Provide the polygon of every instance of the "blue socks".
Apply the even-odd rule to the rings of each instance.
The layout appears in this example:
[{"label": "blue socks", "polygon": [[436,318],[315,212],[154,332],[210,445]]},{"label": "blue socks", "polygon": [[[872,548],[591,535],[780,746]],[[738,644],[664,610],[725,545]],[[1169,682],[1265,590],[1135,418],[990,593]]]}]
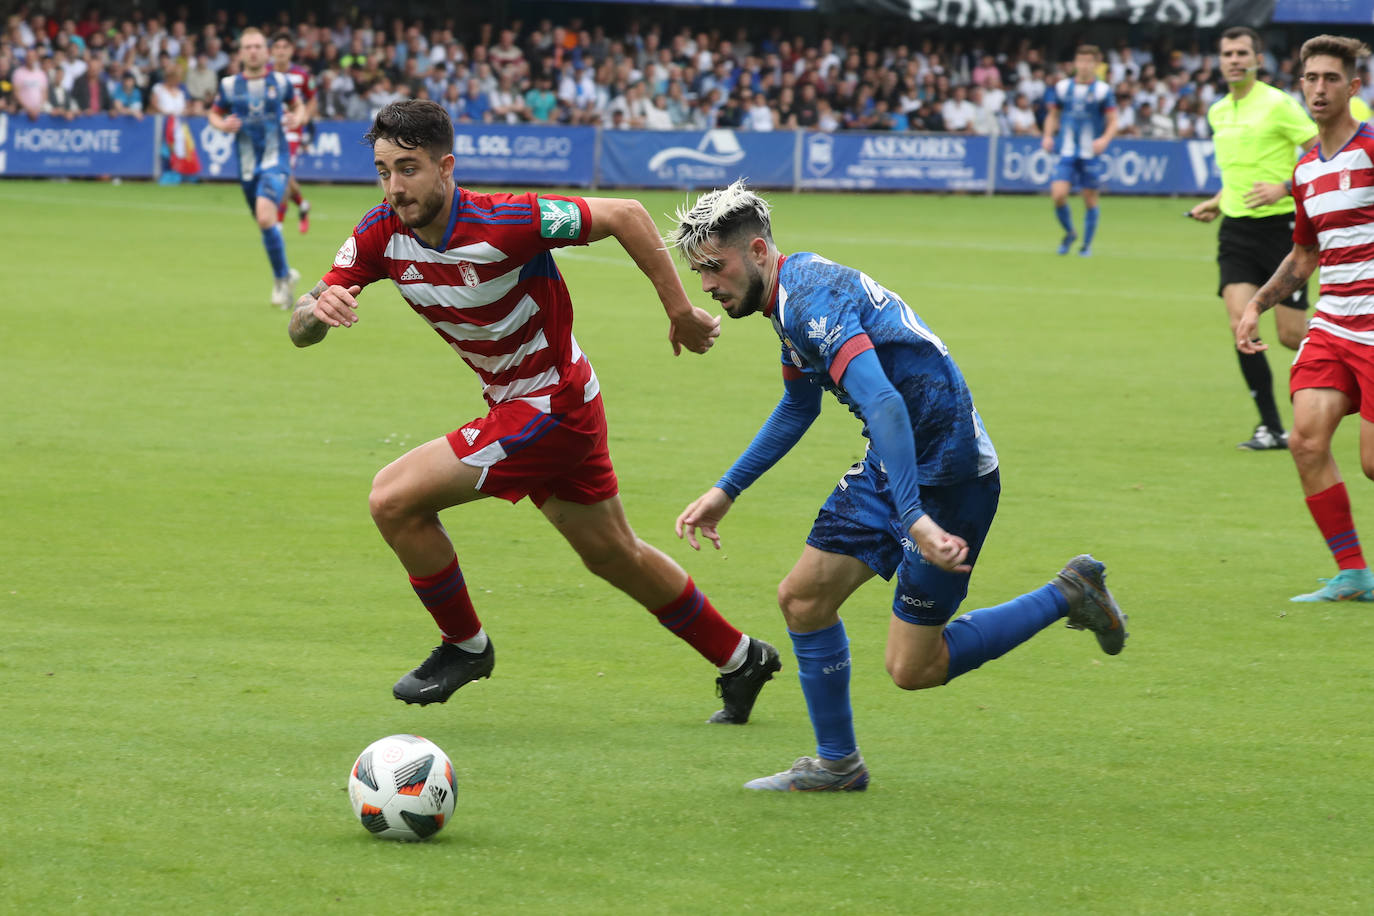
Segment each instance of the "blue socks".
[{"label": "blue socks", "polygon": [[1052,584],[1047,585],[1000,605],[973,611],[950,622],[943,633],[949,653],[949,664],[946,682],[975,669],[985,662],[997,658],[1024,642],[1067,613],[1068,605],[1062,593]]},{"label": "blue socks", "polygon": [[851,656],[844,624],[840,622],[820,631],[805,633],[789,632],[798,664],[799,679],[817,741],[818,756],[827,760],[840,760],[857,750],[849,692]]},{"label": "blue socks", "polygon": [[284,240],[279,223],[271,228],[261,230],[263,243],[270,261],[275,279],[280,279],[288,276],[289,270],[285,251]]},{"label": "blue socks", "polygon": [[1086,250],[1090,248],[1098,223],[1099,211],[1098,207],[1085,208],[1085,228],[1082,247]]},{"label": "blue socks", "polygon": [[1055,214],[1064,230],[1067,235],[1074,235],[1074,231],[1070,206],[1066,204],[1055,207]]}]

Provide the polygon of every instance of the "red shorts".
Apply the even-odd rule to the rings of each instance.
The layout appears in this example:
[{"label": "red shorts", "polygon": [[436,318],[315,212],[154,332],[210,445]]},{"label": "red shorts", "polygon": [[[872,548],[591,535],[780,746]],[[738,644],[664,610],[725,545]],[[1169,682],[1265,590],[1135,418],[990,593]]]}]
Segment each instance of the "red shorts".
[{"label": "red shorts", "polygon": [[[1362,419],[1374,422],[1374,347],[1338,337],[1319,328],[1312,328],[1300,346],[1290,372],[1290,397],[1300,389],[1327,388],[1339,390],[1351,400],[1351,407],[1348,413],[1360,413]],[[1365,392],[1371,393],[1370,399],[1362,397]]]},{"label": "red shorts", "polygon": [[539,507],[551,496],[587,506],[616,496],[619,488],[607,447],[607,427],[600,395],[574,411],[557,415],[544,413],[524,402],[514,401],[496,405],[486,417],[475,419],[447,435],[448,442],[461,462],[482,469],[476,490],[514,503],[527,496]]}]

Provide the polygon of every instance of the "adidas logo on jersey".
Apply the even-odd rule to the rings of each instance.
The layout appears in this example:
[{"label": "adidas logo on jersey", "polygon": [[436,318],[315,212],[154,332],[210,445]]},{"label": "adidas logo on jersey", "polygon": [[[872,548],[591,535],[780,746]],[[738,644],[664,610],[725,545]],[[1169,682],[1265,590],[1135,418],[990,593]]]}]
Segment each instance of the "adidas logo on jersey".
[{"label": "adidas logo on jersey", "polygon": [[423,274],[419,271],[414,263],[411,263],[401,275],[398,282],[420,282],[424,280]]},{"label": "adidas logo on jersey", "polygon": [[459,430],[468,445],[471,446],[480,433],[478,429],[466,427]]}]

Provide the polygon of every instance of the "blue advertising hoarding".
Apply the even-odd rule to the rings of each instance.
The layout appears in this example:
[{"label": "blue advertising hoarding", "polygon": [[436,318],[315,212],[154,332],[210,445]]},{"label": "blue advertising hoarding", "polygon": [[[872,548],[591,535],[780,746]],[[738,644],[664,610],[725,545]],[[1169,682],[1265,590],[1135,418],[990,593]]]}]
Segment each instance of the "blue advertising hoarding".
[{"label": "blue advertising hoarding", "polygon": [[92,176],[149,177],[155,166],[154,118],[135,119],[131,117],[93,116],[67,120],[45,115],[31,121],[27,116],[0,114],[0,175],[19,176]]},{"label": "blue advertising hoarding", "polygon": [[[992,138],[972,135],[795,131],[759,132],[716,130],[700,132],[615,131],[584,127],[458,125],[454,148],[457,180],[464,185],[575,187],[613,186],[688,189],[721,187],[741,177],[762,188],[993,192],[1040,192],[1049,185],[1057,157],[1043,151],[1038,137]],[[80,117],[71,121],[0,114],[0,176],[84,176],[157,177],[162,118]],[[1106,151],[1105,189],[1111,194],[1209,195],[1220,187],[1210,141],[1117,139]],[[296,174],[305,182],[369,183],[376,180],[370,149],[362,140],[368,122],[323,122],[298,160]],[[238,180],[232,138],[210,128],[205,118],[190,118],[188,124],[197,146],[202,180]]]},{"label": "blue advertising hoarding", "polygon": [[988,188],[991,139],[983,136],[894,133],[843,133],[807,132],[803,135],[800,168],[800,186],[805,189],[984,191]]},{"label": "blue advertising hoarding", "polygon": [[1350,25],[1374,25],[1374,0],[1276,0],[1272,21],[1276,23],[1313,23],[1331,25],[1341,24]]},{"label": "blue advertising hoarding", "polygon": [[[559,127],[455,124],[455,177],[464,185],[504,184],[585,187],[594,183],[596,129],[589,127]],[[368,182],[377,180],[371,149],[362,139],[371,122],[327,121],[315,125],[313,139],[298,157],[295,173],[301,181]],[[238,180],[238,168],[234,146],[229,136],[211,128],[205,118],[188,119],[201,154],[202,178]]]},{"label": "blue advertising hoarding", "polygon": [[[1102,156],[1107,166],[1103,189],[1112,194],[1156,194],[1209,195],[1220,189],[1220,178],[1212,153],[1212,143],[1208,140],[1146,140],[1116,139]],[[1008,137],[1000,139],[997,146],[994,185],[995,191],[1026,192],[1042,190],[1049,184],[1058,156],[1044,151],[1038,137]]]},{"label": "blue advertising hoarding", "polygon": [[723,187],[744,176],[752,187],[794,187],[795,132],[754,132],[716,129],[702,132],[651,132],[639,130],[603,130],[599,182],[606,186],[681,188]]}]

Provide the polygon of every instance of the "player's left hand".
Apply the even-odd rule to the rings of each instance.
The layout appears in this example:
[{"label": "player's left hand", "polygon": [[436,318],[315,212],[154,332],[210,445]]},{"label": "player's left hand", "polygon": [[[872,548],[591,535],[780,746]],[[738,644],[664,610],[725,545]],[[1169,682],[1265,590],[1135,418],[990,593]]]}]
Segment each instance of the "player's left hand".
[{"label": "player's left hand", "polygon": [[671,319],[669,338],[675,355],[679,355],[683,346],[694,353],[703,354],[713,345],[720,332],[721,316],[713,316],[703,308],[692,306],[691,311]]},{"label": "player's left hand", "polygon": [[1100,137],[1093,140],[1092,146],[1093,156],[1100,156],[1107,148],[1110,141],[1105,138]]},{"label": "player's left hand", "polygon": [[700,544],[697,538],[697,532],[699,528],[703,538],[711,541],[716,549],[720,550],[720,539],[718,525],[734,502],[725,491],[717,487],[713,487],[691,503],[679,516],[676,522],[675,530],[679,538],[686,537],[693,550],[700,550]]},{"label": "player's left hand", "polygon": [[1255,182],[1252,187],[1244,196],[1244,203],[1251,209],[1270,205],[1289,195],[1289,191],[1283,183],[1263,182]]},{"label": "player's left hand", "polygon": [[959,536],[948,533],[926,514],[916,521],[909,530],[923,558],[928,562],[948,572],[967,574],[971,572],[972,566],[966,562],[969,549],[967,542]]},{"label": "player's left hand", "polygon": [[302,125],[304,121],[304,117],[294,109],[288,111],[284,119],[284,123],[287,129],[293,131],[297,131]]}]

